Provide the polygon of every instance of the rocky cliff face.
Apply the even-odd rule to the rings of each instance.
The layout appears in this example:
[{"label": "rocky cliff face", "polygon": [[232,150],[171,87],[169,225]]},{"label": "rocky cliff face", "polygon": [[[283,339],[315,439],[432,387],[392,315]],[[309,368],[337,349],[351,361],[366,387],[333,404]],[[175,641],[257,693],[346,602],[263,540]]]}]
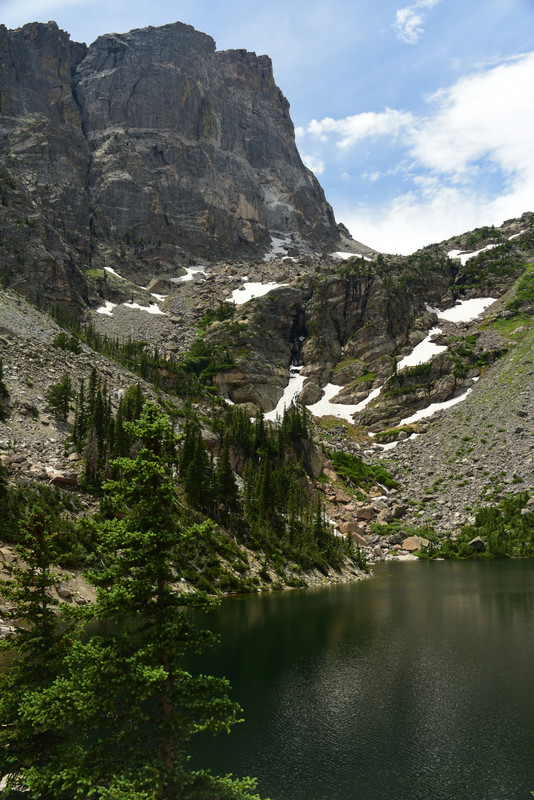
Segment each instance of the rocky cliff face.
[{"label": "rocky cliff face", "polygon": [[14,286],[34,300],[80,304],[88,299],[85,270],[120,265],[121,272],[142,280],[159,271],[171,271],[191,258],[252,257],[268,253],[275,238],[300,252],[330,250],[340,246],[340,232],[319,183],[299,158],[287,101],[274,82],[270,58],[241,50],[217,52],[212,38],[180,23],[101,37],[89,47],[75,43],[53,23],[34,23],[10,32],[0,25],[0,188],[4,210],[0,233],[4,243],[0,267]]}]

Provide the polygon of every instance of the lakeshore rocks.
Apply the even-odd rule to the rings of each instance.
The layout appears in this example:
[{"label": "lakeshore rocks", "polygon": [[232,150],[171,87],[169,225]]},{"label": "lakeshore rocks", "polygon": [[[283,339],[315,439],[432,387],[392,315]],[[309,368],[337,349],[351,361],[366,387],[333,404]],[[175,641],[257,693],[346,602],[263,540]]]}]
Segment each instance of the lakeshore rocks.
[{"label": "lakeshore rocks", "polygon": [[412,553],[422,549],[428,547],[430,543],[429,540],[423,537],[417,535],[405,538],[402,544],[402,549],[408,552]]}]

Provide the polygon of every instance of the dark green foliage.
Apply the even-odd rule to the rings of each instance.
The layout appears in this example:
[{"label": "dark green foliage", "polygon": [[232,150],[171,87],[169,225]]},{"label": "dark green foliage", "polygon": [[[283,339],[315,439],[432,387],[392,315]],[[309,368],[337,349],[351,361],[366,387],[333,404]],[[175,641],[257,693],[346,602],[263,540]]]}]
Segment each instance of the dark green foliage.
[{"label": "dark green foliage", "polygon": [[78,338],[74,336],[68,336],[68,333],[62,332],[56,336],[53,342],[54,345],[64,350],[70,351],[78,355],[81,351],[81,347],[80,342]]},{"label": "dark green foliage", "polygon": [[80,510],[80,502],[76,496],[44,484],[10,484],[7,479],[7,472],[0,463],[0,539],[16,544],[21,543],[20,532],[20,525],[27,516],[37,510],[45,515],[55,533],[55,548],[59,564],[66,566],[81,566],[91,561],[93,549],[92,534],[76,515]]},{"label": "dark green foliage", "polygon": [[214,490],[216,502],[220,504],[230,512],[234,512],[237,510],[239,501],[238,492],[235,476],[231,467],[228,442],[226,440],[219,458],[215,475],[215,483]]},{"label": "dark green foliage", "polygon": [[206,329],[213,321],[223,321],[233,318],[235,311],[235,306],[231,303],[220,301],[217,309],[208,311],[200,320],[198,324],[200,329]]},{"label": "dark green foliage", "polygon": [[390,397],[412,393],[427,385],[432,369],[432,361],[406,368],[390,377],[387,384],[388,388],[384,392],[385,396]]},{"label": "dark green foliage", "polygon": [[[52,674],[43,673],[33,686],[11,669],[11,726],[3,734],[22,741],[26,748],[14,766],[18,773],[15,781],[43,800],[85,800],[89,795],[104,800],[253,800],[254,781],[215,776],[188,766],[187,741],[196,733],[226,731],[238,720],[239,706],[228,698],[226,680],[203,675],[192,676],[181,663],[186,650],[201,651],[214,640],[211,632],[196,627],[197,612],[208,610],[214,601],[202,593],[182,594],[175,591],[174,553],[181,540],[203,536],[202,527],[180,528],[172,470],[174,451],[172,430],[168,420],[155,406],[147,404],[138,423],[126,423],[127,433],[138,442],[135,459],[122,458],[113,464],[120,476],[105,486],[116,513],[113,519],[97,526],[99,569],[90,575],[98,590],[97,603],[76,613],[82,619],[110,624],[107,631],[76,639],[52,664]],[[56,619],[51,618],[50,654],[55,654]],[[39,733],[45,747],[28,737],[28,731]],[[35,596],[46,603],[46,592],[40,587]],[[46,567],[54,553],[49,553],[42,574],[49,578]]]},{"label": "dark green foliage", "polygon": [[[430,554],[434,557],[459,558],[499,558],[514,557],[529,558],[534,557],[534,513],[528,510],[527,504],[529,497],[528,492],[520,492],[514,496],[506,498],[496,506],[481,508],[476,515],[474,523],[463,527],[460,533],[455,539],[447,538]],[[474,550],[468,543],[479,536],[484,542],[484,549],[480,551]]]},{"label": "dark green foliage", "polygon": [[459,378],[465,378],[471,368],[476,367],[480,369],[492,363],[506,353],[506,347],[497,348],[493,350],[484,350],[478,345],[479,333],[465,336],[450,336],[448,342],[448,349],[446,357],[453,365],[453,374]]},{"label": "dark green foliage", "polygon": [[[0,641],[0,652],[10,652],[14,654],[9,670],[0,672],[0,771],[3,776],[8,776],[7,788],[1,793],[6,799],[20,796],[16,789],[22,770],[45,764],[51,749],[58,745],[58,736],[37,721],[28,720],[21,713],[26,693],[44,690],[55,678],[69,646],[70,640],[67,625],[59,626],[56,612],[59,601],[52,599],[51,591],[59,582],[52,568],[58,561],[57,537],[46,514],[34,509],[20,526],[18,550],[22,566],[12,567],[10,579],[0,582],[0,595],[9,608],[2,614],[13,626],[13,631]],[[45,792],[42,798],[50,798]]]},{"label": "dark green foliage", "polygon": [[83,378],[80,382],[75,397],[75,411],[71,439],[77,451],[84,454],[85,460],[84,481],[86,486],[98,491],[103,480],[109,470],[110,459],[127,455],[133,442],[126,432],[125,423],[139,419],[144,401],[144,396],[139,384],[131,385],[121,397],[115,415],[112,410],[110,396],[105,382],[101,381],[93,367],[86,389]]},{"label": "dark green foliage", "polygon": [[[195,534],[181,539],[175,555],[175,566],[177,574],[199,590],[210,592],[247,592],[258,588],[258,581],[254,582],[244,576],[249,568],[238,545],[214,523],[209,520],[194,528]],[[223,558],[239,575],[232,574],[221,565]]]},{"label": "dark green foliage", "polygon": [[54,415],[63,420],[67,419],[70,407],[70,401],[73,397],[71,380],[69,375],[66,372],[56,383],[51,385],[45,393],[47,404],[50,410]]},{"label": "dark green foliage", "polygon": [[360,487],[366,489],[377,483],[381,484],[389,489],[396,488],[398,484],[380,461],[372,465],[367,465],[358,457],[348,453],[342,452],[332,452],[330,456],[335,470],[352,488],[356,488]]},{"label": "dark green foliage", "polygon": [[[60,307],[54,307],[51,313],[58,323],[73,333],[72,339],[82,341],[94,350],[108,357],[157,387],[180,396],[193,396],[205,393],[206,387],[211,387],[214,374],[233,368],[236,364],[227,347],[206,345],[201,336],[197,337],[190,349],[181,360],[177,360],[174,356],[160,353],[157,346],[152,347],[146,341],[128,339],[124,341],[99,333],[91,322],[83,323]],[[230,313],[224,304],[221,311],[210,312],[216,318],[229,319]],[[233,306],[227,303],[232,315]]]},{"label": "dark green foliage", "polygon": [[195,340],[180,365],[183,371],[187,374],[195,376],[202,385],[209,385],[216,374],[233,368],[235,363],[227,348],[218,346],[209,346],[200,337]]},{"label": "dark green foliage", "polygon": [[513,311],[517,311],[523,306],[530,306],[534,301],[534,272],[531,267],[534,266],[529,263],[527,271],[523,274],[518,282],[513,299],[506,304],[508,309]]},{"label": "dark green foliage", "polygon": [[[503,286],[509,286],[520,276],[524,269],[525,259],[519,244],[515,240],[500,243],[498,247],[488,250],[484,250],[476,256],[467,260],[466,264],[460,267],[455,282],[455,286],[461,293],[473,287],[485,293],[489,294]],[[477,236],[477,241],[467,246],[478,250],[490,242],[484,242]]]},{"label": "dark green foliage", "polygon": [[[240,407],[230,406],[221,410],[212,418],[212,427],[225,437],[218,468],[226,471],[224,449],[233,450],[234,458],[245,465],[242,475],[244,483],[243,497],[235,503],[231,517],[214,517],[225,522],[238,532],[242,541],[265,554],[270,566],[277,571],[281,579],[286,578],[285,565],[291,563],[301,569],[337,567],[343,559],[342,543],[333,535],[322,514],[317,515],[315,498],[303,468],[297,457],[297,443],[307,438],[308,422],[306,409],[294,406],[287,410],[278,426],[266,425],[261,411],[253,422]],[[225,498],[219,492],[219,503],[225,504]]]}]

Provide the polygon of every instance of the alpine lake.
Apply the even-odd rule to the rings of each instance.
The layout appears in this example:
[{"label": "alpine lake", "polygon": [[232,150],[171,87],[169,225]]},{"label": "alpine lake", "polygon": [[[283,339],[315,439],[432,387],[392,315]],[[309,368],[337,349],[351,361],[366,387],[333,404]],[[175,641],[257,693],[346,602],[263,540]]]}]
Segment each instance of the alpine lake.
[{"label": "alpine lake", "polygon": [[188,667],[229,678],[232,698],[242,704],[245,721],[233,727],[231,734],[195,736],[193,766],[209,766],[215,773],[256,776],[260,797],[276,800],[526,800],[534,789],[534,561],[505,560],[501,561],[391,562],[377,564],[370,580],[324,587],[227,598],[207,618],[208,626],[219,634],[221,642],[206,653],[190,660]]}]

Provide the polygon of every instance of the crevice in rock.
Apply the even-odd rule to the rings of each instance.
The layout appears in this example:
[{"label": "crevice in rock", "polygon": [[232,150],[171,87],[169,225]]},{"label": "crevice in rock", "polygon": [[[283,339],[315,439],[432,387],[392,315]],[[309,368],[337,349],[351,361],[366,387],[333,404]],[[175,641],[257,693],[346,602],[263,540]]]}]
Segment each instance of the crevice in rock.
[{"label": "crevice in rock", "polygon": [[303,344],[308,335],[308,331],[306,325],[305,312],[301,308],[297,313],[293,319],[292,327],[289,340],[292,345],[291,358],[291,366],[298,366],[300,361],[300,355]]}]

